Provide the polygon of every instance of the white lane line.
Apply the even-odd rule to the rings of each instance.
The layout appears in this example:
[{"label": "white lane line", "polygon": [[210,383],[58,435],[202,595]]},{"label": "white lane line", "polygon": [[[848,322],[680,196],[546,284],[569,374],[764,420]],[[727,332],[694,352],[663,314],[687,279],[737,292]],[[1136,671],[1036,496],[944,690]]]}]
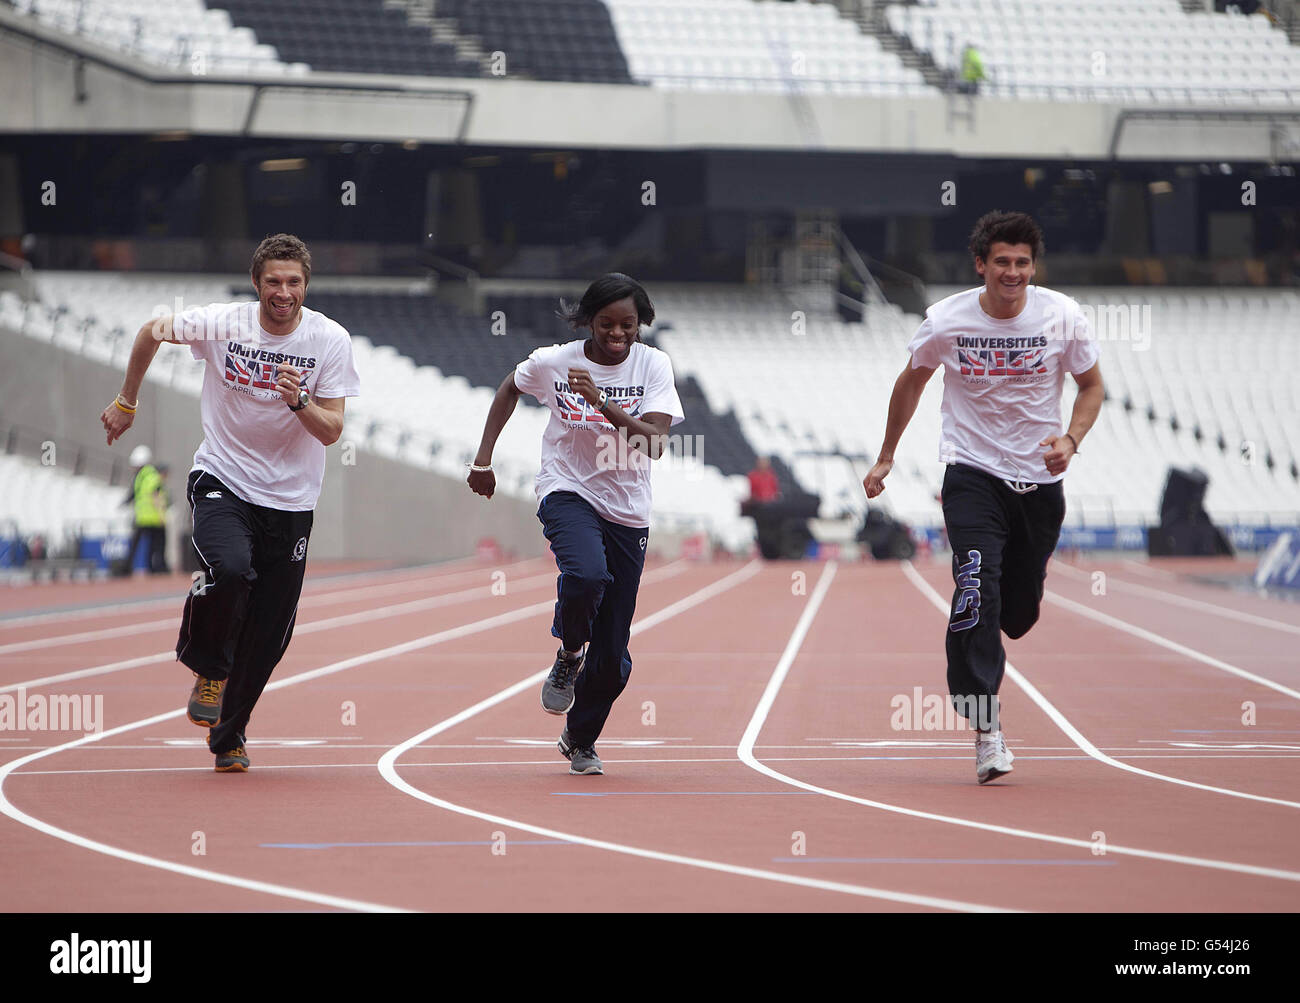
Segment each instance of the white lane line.
[{"label": "white lane line", "polygon": [[[1206,611],[1233,620],[1280,631],[1300,635],[1300,626],[1260,616],[1212,603],[1121,580],[1108,575],[1106,579],[1106,588],[1150,597],[1163,602],[1188,608]],[[1076,580],[1091,581],[1092,574],[1053,558],[1052,569]]]},{"label": "white lane line", "polygon": [[[1231,789],[1204,784],[1143,769],[1109,756],[1090,741],[1021,673],[1007,660],[1006,675],[1021,688],[1040,709],[1081,749],[1094,759],[1112,767],[1152,779],[1177,785],[1219,794],[1292,808],[1300,808],[1300,802],[1268,797]],[[907,562],[903,562],[903,572],[909,579],[946,618],[951,607],[934,588]]]},{"label": "white lane line", "polygon": [[1300,700],[1300,692],[1268,678],[1245,670],[1115,617],[1093,610],[1086,606],[1048,591],[1045,595],[1046,600],[1096,622],[1106,625],[1167,649],[1185,657],[1274,690],[1295,699]]},{"label": "white lane line", "polygon": [[[474,588],[427,598],[309,622],[295,627],[295,638],[316,632],[472,600],[492,596],[491,584],[485,584]],[[176,661],[175,650],[162,652],[0,686],[0,693],[29,689],[49,684],[103,675],[152,664]],[[685,561],[676,561],[646,573],[642,580],[649,582],[674,575],[684,567]],[[514,583],[515,588],[528,588],[553,581],[554,574],[534,576]],[[172,619],[173,627],[178,622]]]},{"label": "white lane line", "polygon": [[[804,782],[772,769],[754,757],[753,748],[776,696],[790,669],[834,574],[834,567],[828,564],[809,599],[809,603],[776,667],[737,750],[740,760],[759,772],[787,784],[837,799],[906,816],[995,833],[1091,850],[1094,845],[1090,841],[998,825],[908,808],[859,797]],[[1174,863],[1300,882],[1300,872],[1128,847],[1107,843],[1107,852]],[[909,562],[903,562],[904,571],[912,570]],[[942,610],[947,613],[948,607],[945,603]],[[1008,675],[1014,670],[1008,665]]]},{"label": "white lane line", "polygon": [[[186,711],[182,708],[146,718],[29,754],[0,765],[0,813],[54,838],[119,859],[210,881],[336,907],[361,911],[408,911],[385,906],[320,894],[188,866],[108,845],[51,825],[24,812],[12,803],[4,793],[4,784],[11,774],[27,764],[63,751],[91,744],[122,733],[180,717]],[[554,610],[554,600],[547,600],[484,619],[300,673],[268,684],[267,692],[369,663],[397,656],[477,633]],[[677,561],[645,576],[671,577],[680,571],[685,562]]]},{"label": "white lane line", "polygon": [[109,845],[56,827],[25,813],[10,802],[4,792],[4,782],[17,767],[64,749],[176,717],[184,711],[171,711],[122,726],[13,761],[0,766],[0,811],[12,819],[37,831],[80,847],[123,860],[186,876],[253,891],[341,909],[365,912],[403,912],[407,910],[260,881],[177,863]]},{"label": "white lane line", "polygon": [[[174,595],[149,599],[130,600],[0,619],[0,630],[36,624],[74,619],[84,619],[154,608],[164,608],[177,602]],[[312,590],[338,582],[356,582],[378,577],[390,577],[402,575],[416,579],[433,574],[437,577],[443,571],[465,563],[476,561],[477,557],[454,560],[410,567],[385,569],[363,572],[334,574],[312,579],[304,590],[305,597],[314,594]]]},{"label": "white lane line", "polygon": [[[858,885],[814,879],[689,856],[648,849],[559,831],[469,808],[434,796],[407,783],[397,772],[396,762],[402,755],[431,738],[521,693],[529,691],[545,678],[549,670],[541,670],[415,735],[383,755],[378,762],[379,771],[386,781],[402,792],[432,806],[494,824],[625,855],[762,880],[946,910],[969,911],[998,911],[985,906],[955,900],[900,893]],[[646,630],[752,577],[759,562],[752,561],[742,569],[646,618],[632,627],[633,635]]]},{"label": "white lane line", "polygon": [[[164,619],[144,621],[70,634],[37,638],[0,645],[0,655],[38,649],[42,649],[154,632],[165,629],[176,629],[177,619],[173,616]],[[484,569],[480,571],[463,572],[457,574],[356,588],[305,596],[299,606],[305,609],[374,597],[376,595],[433,586],[445,586],[454,581],[473,576],[486,576],[493,570],[506,569]],[[175,607],[184,602],[182,595],[168,601]]]}]

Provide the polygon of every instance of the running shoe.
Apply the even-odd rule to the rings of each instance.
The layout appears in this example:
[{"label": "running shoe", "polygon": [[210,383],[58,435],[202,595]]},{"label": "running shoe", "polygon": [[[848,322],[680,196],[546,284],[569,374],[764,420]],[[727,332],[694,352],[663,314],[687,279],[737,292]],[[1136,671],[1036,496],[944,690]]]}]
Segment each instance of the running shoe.
[{"label": "running shoe", "polygon": [[1012,771],[1014,757],[1007,746],[1003,734],[1000,730],[995,732],[979,732],[976,736],[976,756],[977,778],[981,785],[986,784]]},{"label": "running shoe", "polygon": [[201,727],[210,728],[218,724],[220,716],[221,697],[227,681],[207,678],[195,673],[195,683],[191,693],[187,708],[188,720]]},{"label": "running shoe", "polygon": [[215,763],[215,771],[220,772],[247,772],[250,762],[245,750],[244,746],[240,745],[230,750],[216,754]]},{"label": "running shoe", "polygon": [[541,690],[541,705],[546,712],[555,715],[565,715],[571,709],[575,701],[574,682],[585,665],[586,646],[577,656],[568,656],[562,648],[557,653],[557,658]]},{"label": "running shoe", "polygon": [[597,755],[593,746],[578,746],[573,743],[566,728],[563,732],[557,744],[559,750],[570,762],[570,774],[577,775],[603,775],[603,764]]}]

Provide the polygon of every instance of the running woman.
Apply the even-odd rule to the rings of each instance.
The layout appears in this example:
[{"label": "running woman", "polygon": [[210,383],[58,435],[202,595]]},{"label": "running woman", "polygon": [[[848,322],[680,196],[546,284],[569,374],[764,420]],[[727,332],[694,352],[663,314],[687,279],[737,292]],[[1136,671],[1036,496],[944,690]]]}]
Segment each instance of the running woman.
[{"label": "running woman", "polygon": [[295,236],[279,234],[264,239],[253,254],[250,275],[259,300],[195,307],[144,325],[135,338],[121,392],[100,416],[110,445],[133,425],[142,380],[162,341],[188,345],[194,357],[207,363],[201,397],[203,440],[196,452],[186,491],[193,514],[193,542],[204,569],[185,600],[176,657],[195,674],[187,712],[192,723],[209,729],[208,742],[218,772],[245,772],[249,766],[244,736],[253,708],[291,639],[305,570],[307,546],[324,473],[325,447],[337,441],[343,429],[345,398],[360,394],[349,334],[338,323],[302,305],[312,270],[308,247]]},{"label": "running woman", "polygon": [[[994,211],[977,221],[969,247],[984,284],[934,303],[908,347],[911,357],[892,390],[882,450],[863,483],[868,499],[881,495],[899,439],[914,413],[925,384],[940,365],[945,368],[940,460],[948,464],[942,487],[942,508],[953,555],[954,593],[946,640],[948,686],[956,707],[976,730],[976,776],[981,785],[1012,771],[1014,758],[1001,733],[998,696],[1006,661],[1001,633],[1022,638],[1038,619],[1048,560],[1055,549],[1065,512],[1062,477],[1098,415],[1104,396],[1097,349],[1078,303],[1062,294],[1031,284],[1044,245],[1039,225],[1025,213]],[[1060,429],[1061,398],[1065,372],[1072,374],[1079,389],[1068,428]]]},{"label": "running woman", "polygon": [[640,341],[640,326],[653,323],[655,311],[643,286],[624,274],[608,273],[591,284],[576,306],[563,303],[561,314],[575,331],[587,331],[587,338],[536,350],[502,381],[488,414],[480,446],[467,480],[473,492],[490,499],[496,487],[491,463],[494,446],[522,393],[530,394],[550,410],[536,483],[538,515],[560,571],[552,634],[562,643],[540,696],[544,711],[568,717],[557,747],[570,762],[570,774],[603,774],[603,766],[594,748],[614,702],[626,685],[633,665],[627,647],[648,540],[651,504],[651,462],[663,453],[669,428],[684,419],[668,356]]}]

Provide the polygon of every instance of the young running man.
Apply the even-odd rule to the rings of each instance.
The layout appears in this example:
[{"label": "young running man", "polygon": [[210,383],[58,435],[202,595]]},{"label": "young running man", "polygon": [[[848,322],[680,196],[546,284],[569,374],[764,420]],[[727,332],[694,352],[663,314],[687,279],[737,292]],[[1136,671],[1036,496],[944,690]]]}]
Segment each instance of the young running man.
[{"label": "young running man", "polygon": [[568,717],[557,747],[569,761],[571,774],[603,774],[603,766],[594,748],[615,700],[627,685],[633,662],[627,649],[648,537],[651,505],[651,462],[664,452],[668,428],[684,419],[668,356],[640,342],[640,326],[654,323],[654,309],[642,285],[625,275],[610,273],[593,282],[576,306],[562,304],[564,317],[575,330],[585,330],[590,337],[536,350],[502,381],[489,411],[479,449],[467,479],[472,491],[491,499],[496,486],[491,461],[496,440],[523,392],[535,397],[552,412],[544,435],[536,489],[539,517],[560,571],[552,634],[562,642],[540,697],[545,712]]},{"label": "young running man", "polygon": [[[908,347],[911,356],[891,394],[883,446],[864,483],[868,499],[878,496],[892,467],[897,443],[915,410],[925,384],[939,365],[945,368],[940,460],[948,464],[942,487],[942,506],[953,557],[954,594],[946,639],[948,686],[956,707],[976,730],[976,771],[981,785],[1012,771],[1013,758],[1000,729],[998,696],[1006,662],[1001,632],[1019,639],[1038,619],[1048,560],[1056,546],[1065,511],[1062,477],[1098,414],[1105,395],[1095,346],[1078,303],[1063,294],[1030,284],[1043,249],[1042,231],[1031,217],[1015,212],[991,212],[977,222],[970,242],[975,268],[985,285],[953,295],[933,305]],[[1068,428],[1060,430],[1061,398],[1065,372],[1072,373],[1079,389]]]},{"label": "young running man", "polygon": [[336,442],[343,429],[345,398],[360,394],[348,331],[323,315],[302,306],[312,269],[308,248],[295,236],[280,234],[264,239],[253,254],[250,275],[259,300],[195,307],[144,325],[135,338],[121,392],[100,416],[110,445],[133,424],[142,380],[162,341],[188,345],[195,358],[207,363],[201,397],[202,439],[186,487],[193,514],[193,544],[205,569],[185,600],[176,656],[196,675],[187,710],[190,721],[206,729],[217,772],[246,772],[245,732],[253,708],[291,640],[305,569],[305,556],[324,471],[326,446]]}]

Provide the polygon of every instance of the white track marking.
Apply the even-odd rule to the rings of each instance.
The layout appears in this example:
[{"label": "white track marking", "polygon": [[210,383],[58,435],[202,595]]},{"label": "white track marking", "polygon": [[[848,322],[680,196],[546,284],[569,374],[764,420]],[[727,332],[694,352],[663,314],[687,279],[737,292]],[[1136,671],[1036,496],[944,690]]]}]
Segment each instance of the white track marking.
[{"label": "white track marking", "polygon": [[[405,753],[431,738],[515,696],[530,690],[546,677],[550,670],[541,670],[446,719],[392,748],[379,759],[378,768],[385,780],[403,793],[435,807],[498,825],[625,855],[762,880],[938,909],[976,912],[1007,911],[967,902],[897,892],[846,883],[812,879],[766,870],[642,848],[555,830],[479,811],[438,798],[407,783],[397,772],[396,761]],[[756,573],[758,561],[752,561],[740,570],[646,618],[633,626],[632,634],[643,631],[728,589]]]},{"label": "white track marking", "polygon": [[185,712],[181,710],[163,713],[18,759],[0,766],[0,812],[20,823],[47,835],[108,856],[178,874],[263,893],[340,909],[367,912],[393,912],[408,911],[382,905],[324,894],[277,884],[239,877],[181,864],[108,845],[53,826],[24,812],[11,803],[4,792],[4,781],[18,767],[56,752],[173,718]]},{"label": "white track marking", "polygon": [[[50,637],[37,638],[0,645],[0,655],[135,635],[176,628],[177,618],[173,617]],[[464,572],[433,578],[418,578],[397,583],[346,589],[336,592],[326,592],[304,597],[299,608],[305,609],[357,600],[395,591],[406,591],[427,586],[445,586],[453,581],[476,575],[482,576],[493,570],[506,570],[485,568],[481,571]],[[167,601],[174,606],[184,603],[183,598],[179,595]]]},{"label": "white track marking", "polygon": [[[755,710],[737,751],[740,760],[760,773],[795,787],[841,800],[902,815],[1000,834],[1092,850],[1096,845],[1090,841],[1004,826],[897,806],[852,795],[807,783],[774,770],[757,760],[753,754],[754,744],[835,573],[833,561],[824,570]],[[1300,882],[1300,872],[1121,846],[1108,842],[1105,850],[1109,853],[1291,881]],[[904,571],[916,576],[925,587],[930,588],[908,562],[903,562]],[[1056,713],[1057,724],[1069,725]],[[941,607],[946,614],[948,606],[944,603]],[[1129,768],[1124,764],[1115,763],[1121,768]],[[1008,675],[1014,670],[1008,665]]]},{"label": "white track marking", "polygon": [[[321,631],[432,608],[490,596],[491,585],[486,584],[476,588],[415,601],[376,608],[358,613],[342,615],[295,626],[295,637]],[[175,650],[128,659],[11,684],[0,685],[0,693],[9,692],[78,679],[103,675],[147,665],[176,661]],[[676,561],[646,573],[642,581],[650,582],[678,574],[686,562]],[[534,585],[553,580],[554,574],[537,576],[514,583],[516,589],[529,583]],[[480,595],[484,589],[488,590],[487,595]]]},{"label": "white track marking", "polygon": [[[1254,625],[1300,635],[1300,626],[1240,611],[1208,602],[1163,591],[1150,587],[1117,579],[1108,575],[1106,581],[1107,587],[1134,594],[1148,596],[1163,602],[1188,608],[1207,611],[1227,618]],[[1091,575],[1087,572],[1055,559],[1052,563],[1053,569],[1077,580],[1091,580]]]},{"label": "white track marking", "polygon": [[[4,783],[14,771],[27,764],[63,751],[91,744],[112,736],[183,716],[184,708],[156,715],[35,752],[0,765],[0,813],[54,838],[119,859],[201,879],[314,903],[361,911],[405,911],[386,906],[345,899],[195,868],[102,843],[56,827],[27,814],[10,802],[4,791]],[[438,632],[407,642],[339,661],[270,683],[265,689],[270,691],[456,639],[553,610],[553,599],[519,608],[510,612]],[[671,577],[680,571],[685,562],[677,561],[645,576]]]},{"label": "white track marking", "polygon": [[1095,611],[1086,606],[1048,591],[1045,595],[1046,600],[1087,618],[1106,625],[1167,649],[1185,657],[1274,690],[1294,699],[1300,700],[1300,692],[1268,678],[1245,670],[1112,616]]},{"label": "white track marking", "polygon": [[[129,600],[120,602],[0,619],[0,630],[29,625],[73,619],[83,619],[153,608],[162,608],[176,603],[176,597],[170,595],[151,599]],[[334,574],[312,579],[305,588],[305,595],[318,594],[310,590],[336,582],[355,582],[377,577],[405,575],[409,578],[419,578],[431,573],[438,574],[434,569],[446,570],[461,564],[478,560],[477,558],[464,558],[450,561],[412,567],[384,569],[364,572]]]},{"label": "white track marking", "polygon": [[175,650],[118,661],[87,668],[0,686],[0,693],[16,691],[21,689],[114,673],[120,671],[167,661],[175,661]]},{"label": "white track marking", "polygon": [[[1300,808],[1300,802],[1263,796],[1232,789],[1203,784],[1142,769],[1107,755],[1092,743],[1025,677],[1007,660],[1006,675],[1021,688],[1040,709],[1081,749],[1093,758],[1107,765],[1141,776],[1177,785],[1234,797],[1292,808]],[[949,614],[950,606],[934,588],[908,563],[903,562],[903,572],[945,617]]]},{"label": "white track marking", "polygon": [[[47,649],[55,647],[130,636],[157,631],[168,627],[175,628],[178,620],[174,617],[170,618],[136,623],[53,637],[45,637],[0,645],[0,655],[11,654],[36,649]],[[175,598],[173,606],[181,601]]]}]

